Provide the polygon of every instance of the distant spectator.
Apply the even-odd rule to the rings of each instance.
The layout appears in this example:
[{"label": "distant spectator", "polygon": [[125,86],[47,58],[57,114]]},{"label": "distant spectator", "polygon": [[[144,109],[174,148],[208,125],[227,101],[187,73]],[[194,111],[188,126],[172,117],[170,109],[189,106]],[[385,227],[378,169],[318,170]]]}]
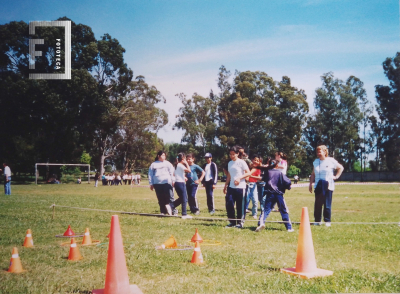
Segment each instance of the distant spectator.
[{"label": "distant spectator", "polygon": [[77,182],[77,184],[81,184],[81,177],[78,177]]},{"label": "distant spectator", "polygon": [[294,184],[298,184],[297,183],[299,179],[298,175],[295,175],[294,178]]},{"label": "distant spectator", "polygon": [[4,171],[4,185],[5,195],[11,195],[11,172],[10,168],[7,163],[3,163]]},{"label": "distant spectator", "polygon": [[98,183],[100,176],[98,172],[95,174],[94,181],[95,179],[95,186],[93,187],[97,187],[98,185]]}]

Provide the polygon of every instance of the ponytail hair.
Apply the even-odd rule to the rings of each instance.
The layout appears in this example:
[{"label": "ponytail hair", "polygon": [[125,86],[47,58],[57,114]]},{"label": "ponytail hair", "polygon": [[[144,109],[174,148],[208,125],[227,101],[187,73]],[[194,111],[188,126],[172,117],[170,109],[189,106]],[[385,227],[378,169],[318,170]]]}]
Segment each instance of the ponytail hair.
[{"label": "ponytail hair", "polygon": [[179,153],[177,157],[177,162],[179,163],[184,159],[186,158],[185,153]]}]

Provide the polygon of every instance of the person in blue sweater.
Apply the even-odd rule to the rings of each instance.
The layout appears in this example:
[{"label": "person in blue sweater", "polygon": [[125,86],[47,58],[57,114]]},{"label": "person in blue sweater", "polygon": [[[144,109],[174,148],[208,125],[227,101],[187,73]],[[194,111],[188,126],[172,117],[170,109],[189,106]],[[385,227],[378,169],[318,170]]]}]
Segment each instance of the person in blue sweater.
[{"label": "person in blue sweater", "polygon": [[285,190],[291,190],[291,182],[289,178],[276,168],[278,162],[272,159],[267,166],[256,167],[265,170],[262,180],[266,183],[264,189],[264,193],[266,196],[264,208],[259,218],[258,226],[255,231],[258,232],[262,231],[265,227],[265,223],[266,219],[274,207],[277,202],[279,211],[281,213],[282,219],[285,223],[284,224],[288,232],[293,232],[292,225],[290,221],[289,214],[289,210],[286,204],[284,197]]},{"label": "person in blue sweater", "polygon": [[[187,179],[186,184],[187,193],[188,197],[188,201],[191,212],[196,215],[199,215],[200,212],[198,203],[197,198],[198,185],[201,183],[205,175],[205,172],[201,167],[194,163],[195,159],[194,155],[190,153],[186,155],[186,160],[190,168],[191,172],[186,174]],[[201,174],[200,178],[198,178],[198,174]]]}]

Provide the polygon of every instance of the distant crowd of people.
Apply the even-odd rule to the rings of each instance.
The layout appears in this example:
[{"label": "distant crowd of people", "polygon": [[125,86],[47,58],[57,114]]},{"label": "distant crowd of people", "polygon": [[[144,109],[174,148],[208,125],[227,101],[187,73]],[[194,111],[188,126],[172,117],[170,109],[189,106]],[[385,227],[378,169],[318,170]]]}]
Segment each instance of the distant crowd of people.
[{"label": "distant crowd of people", "polygon": [[[111,173],[107,174],[103,174],[101,178],[103,186],[104,185],[112,186],[115,185],[115,186],[122,185],[139,185],[141,181],[141,175],[138,173],[134,174],[128,173],[122,173],[121,175],[118,173]],[[95,185],[97,188],[96,180],[96,176],[95,179]]]}]

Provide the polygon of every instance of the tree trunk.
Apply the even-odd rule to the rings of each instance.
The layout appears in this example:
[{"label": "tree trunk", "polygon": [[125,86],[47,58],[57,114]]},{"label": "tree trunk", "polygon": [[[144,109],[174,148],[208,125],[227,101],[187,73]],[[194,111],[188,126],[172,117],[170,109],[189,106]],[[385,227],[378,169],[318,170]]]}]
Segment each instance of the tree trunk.
[{"label": "tree trunk", "polygon": [[106,157],[103,155],[101,155],[100,162],[100,171],[101,175],[103,175],[105,171],[104,168],[104,162]]}]

